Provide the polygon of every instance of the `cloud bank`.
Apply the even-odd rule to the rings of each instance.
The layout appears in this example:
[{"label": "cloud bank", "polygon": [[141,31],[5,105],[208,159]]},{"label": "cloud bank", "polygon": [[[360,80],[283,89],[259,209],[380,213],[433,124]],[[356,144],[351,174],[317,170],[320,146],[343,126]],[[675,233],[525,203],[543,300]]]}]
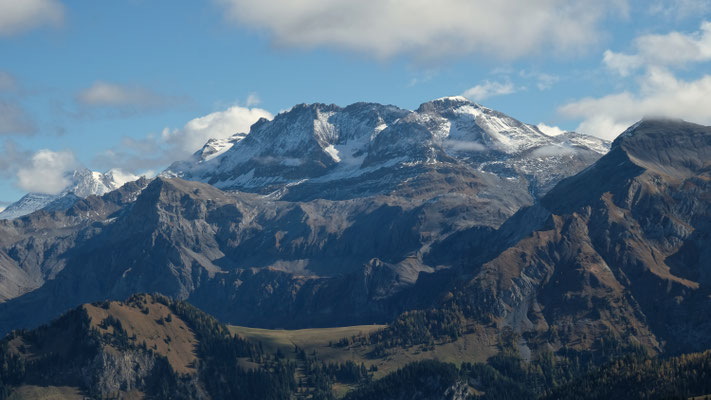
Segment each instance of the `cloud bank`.
[{"label": "cloud bank", "polygon": [[355,51],[379,58],[387,58],[402,54],[412,55],[418,58],[432,59],[449,55],[459,56],[468,54],[481,53],[503,59],[513,59],[547,50],[569,53],[594,43],[599,36],[598,24],[612,9],[625,14],[627,7],[626,1],[548,0],[441,0],[436,2],[421,0],[303,0],[299,1],[281,0],[266,1],[258,0],[213,0],[225,9],[229,19],[241,26],[250,26],[268,34],[276,46],[301,48],[326,47]]},{"label": "cloud bank", "polygon": [[629,126],[644,117],[668,117],[679,118],[702,124],[711,124],[711,75],[704,75],[700,79],[687,81],[676,78],[672,73],[666,70],[652,68],[639,80],[640,87],[638,92],[625,91],[597,98],[585,98],[565,105],[559,109],[562,114],[574,118],[582,118],[583,122],[578,126],[577,131],[590,134],[607,139],[613,139]]},{"label": "cloud bank", "polygon": [[626,90],[599,97],[588,97],[565,104],[557,110],[564,116],[583,120],[575,130],[607,139],[613,139],[633,123],[645,117],[662,117],[679,118],[702,124],[711,124],[711,74],[704,73],[694,78],[683,79],[676,76],[674,70],[688,66],[711,61],[711,22],[707,21],[702,23],[698,31],[686,34],[674,31],[664,34],[655,34],[639,36],[633,42],[634,51],[629,53],[620,53],[609,50],[605,51],[602,62],[607,69],[618,75],[632,78],[636,84],[634,90]]}]

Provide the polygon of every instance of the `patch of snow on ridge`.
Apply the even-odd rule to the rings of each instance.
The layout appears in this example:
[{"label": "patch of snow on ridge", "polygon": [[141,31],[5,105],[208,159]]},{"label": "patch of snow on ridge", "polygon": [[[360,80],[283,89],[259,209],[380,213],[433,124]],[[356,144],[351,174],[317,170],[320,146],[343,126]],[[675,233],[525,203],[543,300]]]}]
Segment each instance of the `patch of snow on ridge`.
[{"label": "patch of snow on ridge", "polygon": [[339,151],[332,145],[328,145],[328,146],[324,148],[324,151],[331,156],[332,159],[337,162],[340,162],[341,160],[339,156]]},{"label": "patch of snow on ridge", "polygon": [[314,131],[316,135],[317,139],[325,143],[334,143],[338,138],[338,133],[334,125],[329,122],[329,118],[335,113],[333,112],[323,112],[317,109],[317,118],[314,122]]}]

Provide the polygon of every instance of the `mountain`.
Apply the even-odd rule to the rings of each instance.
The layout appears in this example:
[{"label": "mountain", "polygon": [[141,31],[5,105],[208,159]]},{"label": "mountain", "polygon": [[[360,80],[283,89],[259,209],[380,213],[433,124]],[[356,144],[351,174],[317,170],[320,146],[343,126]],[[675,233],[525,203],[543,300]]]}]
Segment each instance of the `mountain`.
[{"label": "mountain", "polygon": [[231,148],[237,143],[246,137],[246,133],[236,133],[227,138],[218,139],[216,138],[209,139],[203,147],[196,152],[187,160],[178,161],[172,164],[170,168],[166,172],[163,176],[170,177],[178,174],[171,173],[171,171],[178,171],[186,169],[194,168],[198,165],[202,164],[215,158],[222,154]]},{"label": "mountain", "polygon": [[[629,382],[584,374],[625,354],[635,357],[665,356],[711,349],[711,285],[708,242],[711,235],[711,128],[678,120],[644,119],[620,135],[602,156],[606,143],[571,133],[550,138],[535,128],[460,98],[444,98],[423,105],[414,112],[365,102],[350,106],[300,105],[270,121],[258,121],[247,135],[212,144],[153,180],[139,179],[106,194],[77,199],[12,220],[0,221],[0,332],[36,327],[85,303],[124,299],[138,293],[154,292],[188,302],[227,323],[266,328],[312,328],[383,323],[385,328],[357,333],[324,347],[330,355],[357,354],[377,366],[436,356],[471,355],[489,365],[423,363],[406,368],[380,383],[365,385],[368,373],[352,365],[345,368],[362,388],[352,398],[377,398],[383,390],[390,398],[483,395],[492,398],[534,398],[583,376],[582,382],[615,382],[624,391]],[[282,398],[298,393],[317,398],[324,380],[305,378],[306,392],[293,385],[295,373],[320,371],[294,346],[301,364],[278,363],[278,354],[253,364],[254,349],[213,324],[210,329],[230,361],[198,353],[198,368],[210,367],[185,381],[166,379],[189,393],[225,393],[269,385],[243,386],[244,365],[269,374],[256,377],[270,383],[276,371]],[[91,356],[103,352],[94,344],[123,343],[119,351],[136,350],[109,318],[106,341],[92,342]],[[49,327],[20,333],[45,340],[63,331]],[[201,344],[195,323],[172,307],[171,312],[192,328]],[[136,390],[149,391],[148,374],[134,380]],[[645,377],[652,363],[645,361],[637,376]],[[58,370],[77,371],[67,359]],[[668,369],[686,378],[694,371],[680,371]],[[688,366],[705,365],[706,355]],[[86,317],[78,335],[86,338]],[[155,326],[143,316],[141,325]],[[91,357],[76,361],[85,367]],[[12,366],[13,354],[2,367]]]},{"label": "mountain", "polygon": [[[459,261],[469,277],[459,284],[453,302],[480,321],[494,321],[500,329],[507,326],[527,338],[518,344],[527,351],[542,346],[567,346],[578,349],[595,348],[600,336],[609,336],[658,352],[700,351],[711,347],[710,326],[706,316],[711,310],[711,287],[708,242],[711,232],[711,128],[681,121],[649,119],[632,126],[615,140],[609,153],[580,173],[561,181],[535,205],[521,210],[492,235],[495,241],[506,244],[490,256],[473,262]],[[473,241],[471,251],[476,251],[479,245]],[[530,226],[527,234],[522,226]]]},{"label": "mountain", "polygon": [[[0,223],[0,266],[8,270],[0,313],[0,330],[34,326],[78,304],[106,299],[122,299],[138,292],[158,292],[190,301],[227,322],[270,327],[327,326],[388,321],[404,309],[397,297],[424,276],[446,267],[441,258],[428,256],[446,238],[471,229],[485,237],[522,207],[534,204],[535,194],[551,181],[575,172],[600,157],[600,153],[580,144],[583,138],[605,150],[605,142],[573,134],[549,138],[535,128],[460,98],[446,98],[427,103],[416,112],[375,104],[359,103],[351,106],[299,105],[270,121],[262,120],[253,126],[250,134],[221,142],[212,141],[193,156],[192,170],[167,174],[120,190],[119,199],[113,194],[79,200],[67,209],[47,210],[10,223]],[[196,180],[199,171],[205,179],[230,190],[226,192],[206,183],[165,177],[173,174]],[[567,150],[553,154],[540,152],[550,146]],[[244,180],[243,171],[255,179]]]},{"label": "mountain", "polygon": [[[528,362],[509,347],[484,362],[454,364],[429,358],[424,351],[419,361],[407,362],[407,358],[395,361],[393,355],[386,357],[389,363],[402,363],[402,367],[387,366],[380,357],[366,354],[364,360],[358,357],[359,348],[352,340],[353,336],[339,337],[358,327],[325,330],[289,331],[298,341],[278,340],[284,332],[267,332],[264,341],[253,339],[256,329],[249,338],[241,335],[244,330],[220,324],[216,319],[185,302],[175,301],[161,295],[136,294],[124,301],[106,301],[81,305],[37,329],[12,332],[0,341],[0,398],[103,398],[214,399],[231,398],[262,399],[320,398],[371,399],[497,399],[629,398],[633,399],[702,397],[710,392],[711,353],[707,352],[656,359],[640,352],[623,356],[612,354],[613,360],[598,367],[553,356],[550,352]],[[325,335],[347,345],[324,345]],[[444,351],[447,343],[436,346]],[[400,348],[404,355],[409,349]]]},{"label": "mountain", "polygon": [[[72,252],[77,242],[92,238],[98,229],[95,225],[104,220],[110,215],[136,200],[137,196],[148,182],[144,177],[134,182],[129,182],[120,188],[101,197],[90,196],[85,199],[78,198],[68,208],[55,210],[41,209],[24,217],[11,220],[0,220],[0,248],[0,300],[11,299],[41,287],[46,281],[54,279],[63,269],[67,260],[66,256]],[[45,322],[49,319],[42,319],[37,322]]]},{"label": "mountain", "polygon": [[284,200],[299,201],[321,198],[334,200],[389,193],[412,178],[413,172],[442,165],[451,165],[461,169],[492,173],[501,178],[526,181],[533,195],[547,191],[558,180],[582,169],[608,151],[609,144],[603,140],[570,132],[553,137],[544,134],[539,129],[460,97],[449,97],[422,104],[415,112],[373,103],[357,103],[344,108],[323,104],[299,105],[276,116],[273,121],[261,120],[251,127],[250,134],[225,144],[220,144],[205,157],[205,150],[216,146],[210,144],[196,153],[191,160],[175,163],[163,175],[206,182],[224,190],[236,190],[267,194]]},{"label": "mountain", "polygon": [[29,193],[16,202],[10,205],[0,213],[0,219],[14,219],[47,207],[53,210],[68,208],[78,198],[83,198],[93,195],[102,195],[118,188],[127,182],[135,180],[139,177],[116,170],[110,170],[106,173],[91,171],[85,168],[79,168],[66,175],[71,184],[58,194],[54,195],[35,193]]},{"label": "mountain", "polygon": [[[48,324],[31,331],[16,331],[3,339],[0,348],[0,396],[14,398],[103,398],[211,399],[228,398],[265,399],[286,399],[296,388],[294,366],[279,359],[276,355],[266,354],[261,347],[231,335],[225,326],[186,303],[172,301],[164,296],[136,295],[123,302],[105,302],[81,305]],[[314,379],[316,374],[306,371],[305,378]]]}]

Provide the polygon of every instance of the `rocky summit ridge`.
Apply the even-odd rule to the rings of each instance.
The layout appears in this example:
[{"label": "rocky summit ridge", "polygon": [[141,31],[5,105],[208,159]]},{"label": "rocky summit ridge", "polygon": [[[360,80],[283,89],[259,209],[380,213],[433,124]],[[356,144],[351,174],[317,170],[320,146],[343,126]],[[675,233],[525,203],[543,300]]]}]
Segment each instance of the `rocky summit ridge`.
[{"label": "rocky summit ridge", "polygon": [[[224,190],[236,190],[271,194],[278,198],[301,200],[319,197],[333,199],[378,193],[386,194],[393,184],[402,183],[410,177],[409,171],[443,165],[450,165],[496,175],[508,179],[525,179],[535,195],[546,192],[567,171],[575,172],[590,164],[609,149],[609,143],[597,138],[570,132],[557,136],[548,136],[535,127],[460,97],[447,97],[424,103],[415,112],[374,103],[358,103],[345,107],[321,104],[300,104],[268,121],[264,119],[256,123],[245,137],[230,141],[229,150],[222,146],[217,156],[207,159],[203,156],[205,149],[198,151],[191,160],[174,163],[163,175],[206,182]],[[337,194],[327,188],[339,187]]]}]

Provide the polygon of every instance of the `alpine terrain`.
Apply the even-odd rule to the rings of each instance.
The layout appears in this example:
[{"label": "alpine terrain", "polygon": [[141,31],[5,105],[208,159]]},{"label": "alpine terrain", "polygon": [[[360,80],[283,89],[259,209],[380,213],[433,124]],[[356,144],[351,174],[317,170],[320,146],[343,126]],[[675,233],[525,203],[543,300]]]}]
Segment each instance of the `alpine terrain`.
[{"label": "alpine terrain", "polygon": [[[227,139],[210,140],[189,159],[175,162],[157,177],[123,182],[109,175],[78,171],[71,186],[49,202],[35,195],[35,211],[21,217],[9,207],[0,225],[0,330],[3,334],[1,379],[6,396],[51,391],[102,398],[253,398],[446,399],[569,398],[571,393],[634,398],[690,397],[708,395],[711,297],[711,127],[670,119],[643,119],[610,142],[570,131],[553,137],[532,126],[458,96],[427,102],[414,111],[369,102],[350,105],[300,104]],[[644,390],[630,390],[639,381],[647,382]]]}]

